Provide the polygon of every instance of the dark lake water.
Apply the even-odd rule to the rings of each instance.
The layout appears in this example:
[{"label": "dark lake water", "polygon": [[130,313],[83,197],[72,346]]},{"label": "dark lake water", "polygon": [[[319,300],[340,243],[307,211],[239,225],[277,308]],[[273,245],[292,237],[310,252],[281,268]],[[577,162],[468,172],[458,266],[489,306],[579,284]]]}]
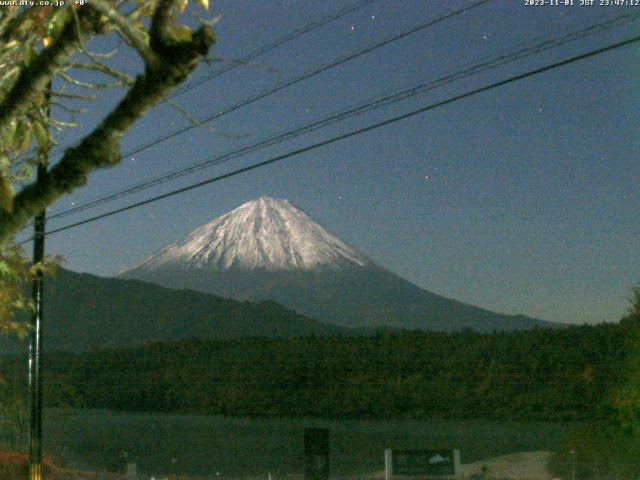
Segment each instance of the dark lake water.
[{"label": "dark lake water", "polygon": [[120,467],[125,451],[127,460],[136,462],[139,472],[149,475],[176,474],[212,475],[219,478],[249,475],[280,474],[302,472],[304,427],[321,427],[330,429],[331,471],[336,474],[352,474],[384,469],[383,453],[385,448],[460,448],[463,463],[512,452],[555,448],[574,425],[557,423],[466,420],[377,420],[269,419],[239,418],[217,416],[114,412],[99,410],[55,410],[46,410],[44,424],[45,454],[53,457],[57,463],[72,467],[91,470],[105,470]]}]

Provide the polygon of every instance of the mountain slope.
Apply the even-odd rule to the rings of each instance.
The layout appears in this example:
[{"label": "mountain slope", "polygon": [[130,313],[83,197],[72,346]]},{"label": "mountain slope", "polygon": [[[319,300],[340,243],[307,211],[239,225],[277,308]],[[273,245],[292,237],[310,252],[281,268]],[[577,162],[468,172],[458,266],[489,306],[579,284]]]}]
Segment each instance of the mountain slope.
[{"label": "mountain slope", "polygon": [[420,288],[375,264],[329,232],[287,201],[263,197],[247,203],[195,230],[183,239],[163,249],[121,274],[120,278],[135,278],[170,287],[176,286],[243,300],[274,300],[302,314],[322,321],[350,327],[371,327],[386,326],[415,329],[456,330],[468,328],[484,331],[521,329],[555,324],[518,315],[512,316],[497,313],[440,296]]},{"label": "mountain slope", "polygon": [[87,351],[95,348],[132,346],[143,343],[178,340],[191,338],[212,339],[252,336],[282,337],[312,335],[328,335],[342,332],[339,327],[324,324],[297,314],[272,301],[259,303],[240,302],[190,290],[174,290],[135,280],[110,279],[60,269],[55,277],[45,280],[44,342],[46,350]]},{"label": "mountain slope", "polygon": [[317,272],[291,271],[272,272],[256,270],[251,272],[192,272],[181,270],[153,272],[140,277],[146,281],[169,287],[177,285],[230,298],[258,301],[271,299],[306,316],[346,327],[378,327],[385,326],[409,329],[444,330],[448,331],[469,328],[480,331],[511,330],[555,326],[555,324],[519,315],[510,316],[493,312],[441,296],[419,288],[398,276],[379,267],[371,266],[363,269],[349,268],[331,272]]}]

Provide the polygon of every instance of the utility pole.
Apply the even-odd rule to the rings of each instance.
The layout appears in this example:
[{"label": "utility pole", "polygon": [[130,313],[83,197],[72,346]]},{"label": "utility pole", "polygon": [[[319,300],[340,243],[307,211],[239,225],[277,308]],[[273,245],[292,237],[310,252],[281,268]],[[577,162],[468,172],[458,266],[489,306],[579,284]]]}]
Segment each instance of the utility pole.
[{"label": "utility pole", "polygon": [[[42,364],[42,328],[43,306],[43,291],[44,283],[43,274],[40,269],[36,269],[32,283],[32,298],[34,309],[31,320],[29,339],[29,374],[30,408],[29,453],[29,480],[42,480],[42,378],[41,374]],[[43,261],[45,248],[45,236],[46,208],[35,216],[33,246],[33,265],[38,265]],[[37,180],[42,180],[47,173],[48,159],[48,148],[43,148],[38,153]],[[50,114],[50,93],[52,86],[50,81],[45,96],[46,102],[47,118]]]},{"label": "utility pole", "polygon": [[[29,455],[29,480],[42,480],[41,472],[42,450],[41,442],[42,432],[42,378],[41,374],[42,354],[42,325],[43,303],[43,275],[41,271],[36,271],[32,283],[32,299],[34,306],[31,322],[29,349],[29,374],[30,408]],[[42,261],[44,257],[45,210],[35,217],[34,234],[33,261],[34,265]],[[39,164],[37,174],[41,179],[42,171],[46,171],[46,166]]]}]

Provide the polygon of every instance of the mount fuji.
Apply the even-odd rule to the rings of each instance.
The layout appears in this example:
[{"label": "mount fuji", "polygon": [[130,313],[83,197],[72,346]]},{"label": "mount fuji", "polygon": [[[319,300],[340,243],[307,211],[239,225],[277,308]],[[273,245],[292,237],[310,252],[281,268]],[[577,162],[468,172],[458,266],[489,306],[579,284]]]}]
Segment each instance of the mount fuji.
[{"label": "mount fuji", "polygon": [[164,248],[118,275],[122,278],[142,280],[170,288],[189,289],[235,299],[257,301],[272,300],[314,319],[342,326],[372,328],[386,327],[411,329],[454,330],[469,328],[479,331],[510,330],[556,326],[556,324],[519,315],[512,316],[493,312],[438,295],[418,287],[378,265],[331,233],[286,200],[262,197],[245,204],[196,229],[180,240]]},{"label": "mount fuji", "polygon": [[291,271],[337,270],[349,266],[362,267],[370,263],[367,259],[315,222],[310,217],[286,200],[278,200],[267,197],[261,197],[238,208],[198,228],[179,241],[170,245],[134,266],[129,272],[149,273],[167,270],[205,271],[210,272],[266,270],[270,272]]}]

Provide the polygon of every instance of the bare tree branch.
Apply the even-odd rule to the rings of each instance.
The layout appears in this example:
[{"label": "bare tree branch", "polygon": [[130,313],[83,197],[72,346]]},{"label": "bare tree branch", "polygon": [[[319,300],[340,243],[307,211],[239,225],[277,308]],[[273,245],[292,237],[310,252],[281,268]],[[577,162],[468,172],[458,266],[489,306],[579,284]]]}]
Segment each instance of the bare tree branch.
[{"label": "bare tree branch", "polygon": [[[22,70],[18,78],[0,106],[0,128],[2,128],[13,118],[19,117],[25,114],[32,103],[34,95],[44,90],[52,77],[62,66],[65,60],[75,51],[78,40],[78,32],[74,20],[69,20],[65,25],[62,31],[49,47],[42,50],[31,64]],[[80,28],[87,31],[99,29],[99,22],[87,7],[83,6],[79,10],[82,17]]]},{"label": "bare tree branch", "polygon": [[50,119],[47,122],[51,127],[55,129],[59,132],[61,132],[66,128],[74,128],[78,126],[79,125],[75,122],[65,122],[63,121]]},{"label": "bare tree branch", "polygon": [[168,40],[167,28],[170,21],[170,10],[175,0],[159,0],[153,15],[151,25],[149,30],[150,40],[150,45],[154,52],[161,54],[164,52],[170,42]]},{"label": "bare tree branch", "polygon": [[[12,212],[0,211],[0,245],[10,239],[14,233],[34,216],[63,195],[86,183],[88,174],[97,169],[117,164],[121,159],[119,144],[121,137],[145,112],[164,98],[173,88],[186,79],[202,57],[206,56],[215,38],[209,26],[203,26],[193,34],[191,40],[179,42],[171,40],[167,34],[167,25],[171,21],[170,10],[173,0],[161,0],[154,13],[150,30],[150,44],[159,61],[146,64],[145,72],[137,76],[133,85],[121,101],[92,132],[83,139],[78,146],[67,149],[62,159],[45,174],[15,195]],[[71,34],[65,26],[65,31],[73,41],[77,41],[77,34],[72,23]],[[50,74],[54,69],[49,65],[51,59],[41,61]],[[3,115],[10,119],[9,113],[17,111],[14,107]],[[63,59],[59,55],[53,58],[61,65]],[[0,116],[0,126],[4,117]],[[33,85],[27,85],[32,91]]]},{"label": "bare tree branch", "polygon": [[203,128],[223,138],[234,139],[246,138],[250,135],[242,134],[231,134],[222,132],[203,121],[199,120],[191,115],[186,109],[176,102],[172,100],[167,100],[167,103],[175,109],[189,121],[192,125]]},{"label": "bare tree branch", "polygon": [[90,70],[105,74],[119,80],[123,85],[130,86],[134,83],[134,77],[124,72],[115,69],[101,62],[84,63],[76,62],[72,62],[65,65],[65,70],[72,69],[77,69]]},{"label": "bare tree branch", "polygon": [[126,15],[127,20],[134,22],[139,19],[142,14],[147,6],[148,2],[144,2],[146,3],[139,6]]},{"label": "bare tree branch", "polygon": [[58,76],[66,82],[79,87],[87,89],[105,89],[112,88],[116,86],[121,86],[121,82],[110,82],[104,83],[90,82],[86,82],[78,80],[63,72],[59,72]]},{"label": "bare tree branch", "polygon": [[92,52],[85,49],[87,48],[83,48],[83,53],[93,60],[99,58],[112,58],[118,51],[118,49],[116,48],[109,52],[104,53],[98,52]]},{"label": "bare tree branch", "polygon": [[56,107],[61,109],[68,113],[73,114],[82,114],[88,112],[88,108],[78,108],[80,109],[73,108],[63,104],[64,103],[53,101],[51,101],[50,104],[52,107]]},{"label": "bare tree branch", "polygon": [[98,98],[94,95],[86,95],[68,94],[61,91],[51,91],[51,96],[53,97],[64,98],[74,100],[93,101]]},{"label": "bare tree branch", "polygon": [[152,50],[147,43],[145,39],[136,28],[131,21],[119,13],[114,7],[104,0],[91,0],[91,6],[111,20],[128,41],[138,52],[143,59],[148,64],[153,64],[157,62],[157,58]]},{"label": "bare tree branch", "polygon": [[[3,16],[0,22],[0,40],[7,43],[12,38],[16,30],[22,23],[26,17],[30,14],[29,9],[20,9],[16,7],[11,8]],[[5,11],[3,8],[3,14]]]},{"label": "bare tree branch", "polygon": [[212,27],[219,22],[222,17],[220,14],[210,19],[203,16],[196,10],[189,5],[187,5],[187,10],[191,16],[193,16],[200,24],[205,25]]},{"label": "bare tree branch", "polygon": [[73,9],[71,10],[74,18],[78,35],[78,41],[80,50],[89,58],[89,60],[97,64],[102,64],[97,58],[110,58],[117,52],[117,48],[112,51],[107,53],[103,53],[91,52],[87,47],[84,40],[83,35],[82,29],[80,26],[80,19],[77,12]]}]

